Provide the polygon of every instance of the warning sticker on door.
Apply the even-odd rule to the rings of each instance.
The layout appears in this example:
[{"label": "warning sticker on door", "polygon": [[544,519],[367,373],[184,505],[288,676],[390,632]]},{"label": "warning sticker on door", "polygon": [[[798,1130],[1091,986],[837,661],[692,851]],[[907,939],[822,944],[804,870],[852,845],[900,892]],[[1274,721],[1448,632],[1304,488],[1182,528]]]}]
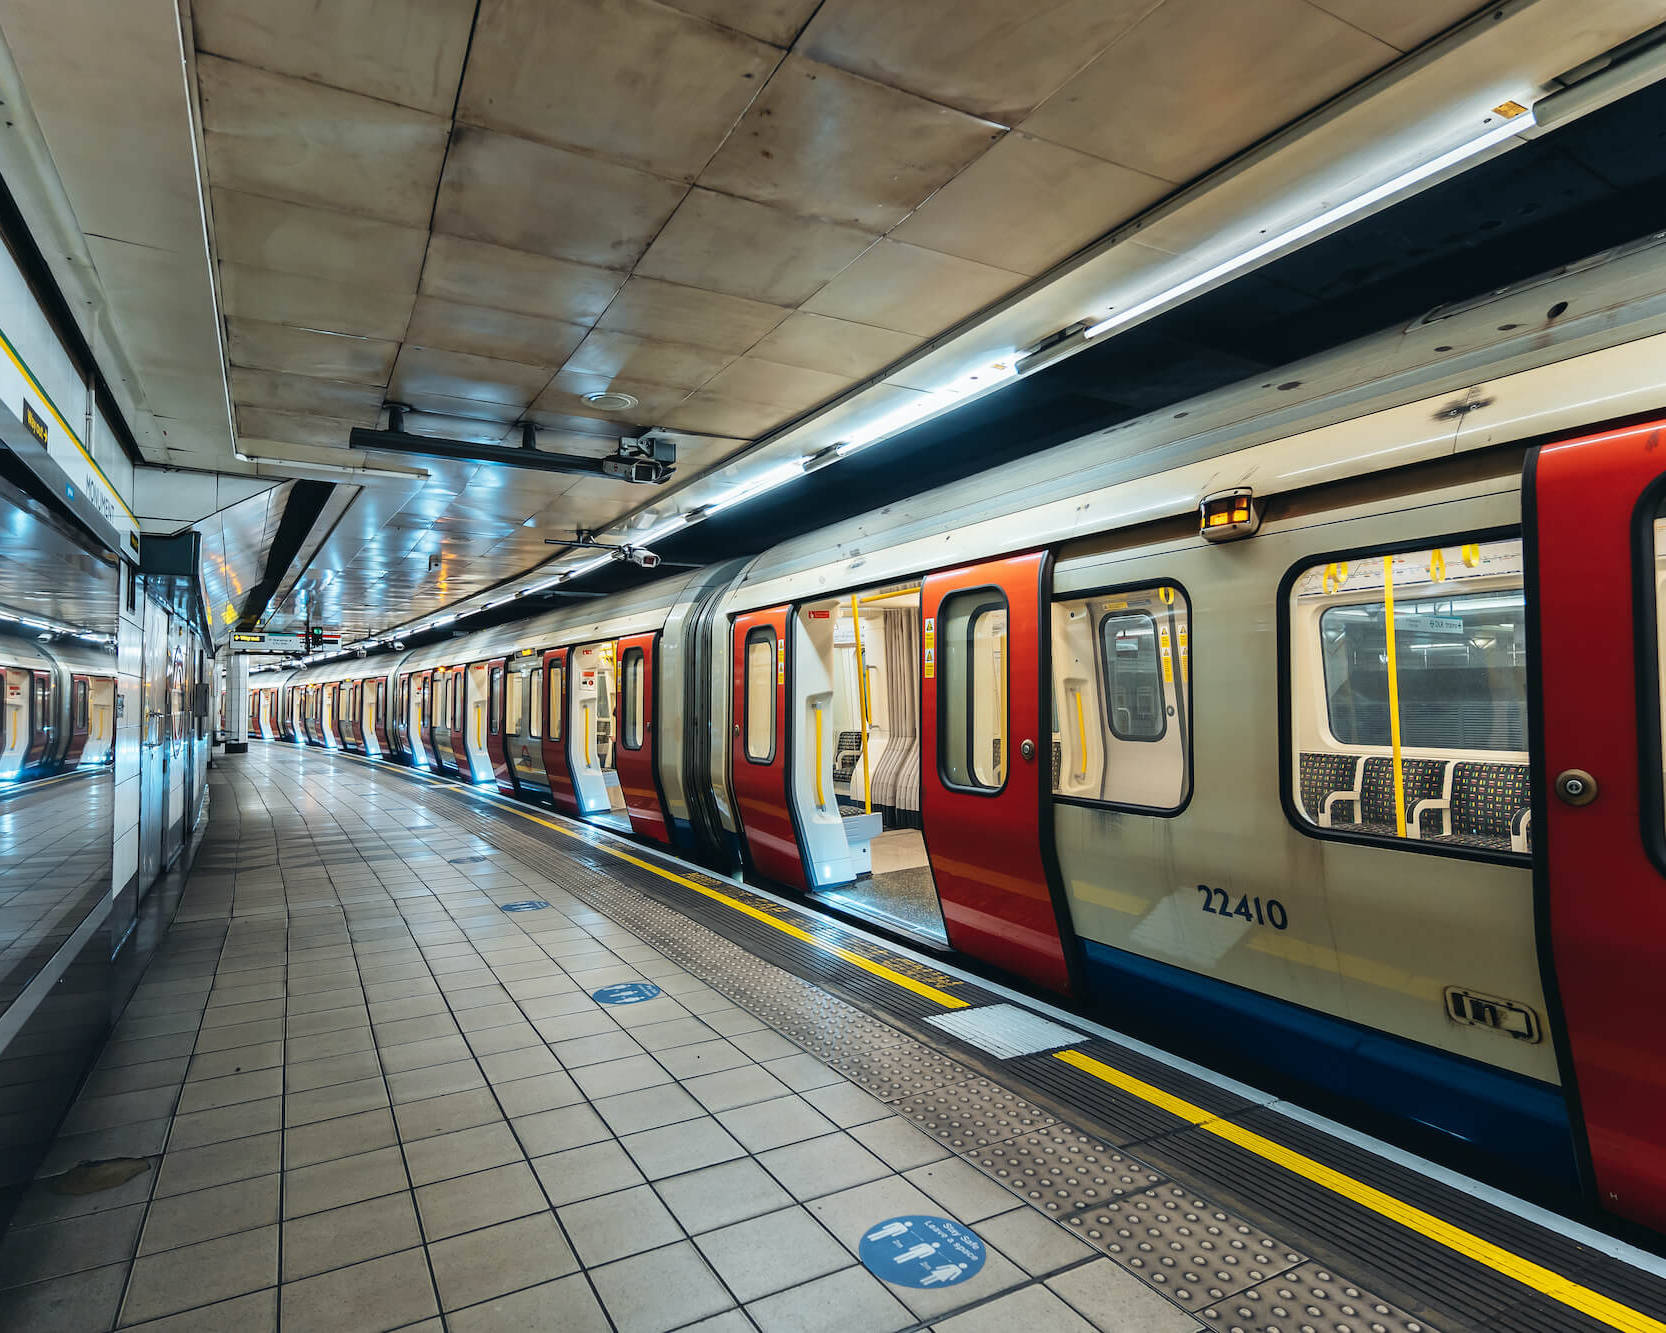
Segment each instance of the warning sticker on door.
[{"label": "warning sticker on door", "polygon": [[785,646],[784,639],[777,639],[777,684],[784,684],[785,676]]},{"label": "warning sticker on door", "polygon": [[923,674],[926,679],[934,679],[935,671],[935,648],[927,645],[924,649],[923,662]]}]

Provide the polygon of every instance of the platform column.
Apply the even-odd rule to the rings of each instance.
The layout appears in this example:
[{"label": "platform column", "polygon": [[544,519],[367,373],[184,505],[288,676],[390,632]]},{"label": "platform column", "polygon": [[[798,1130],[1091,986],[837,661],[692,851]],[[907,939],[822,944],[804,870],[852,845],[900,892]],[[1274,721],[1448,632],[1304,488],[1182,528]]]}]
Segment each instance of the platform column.
[{"label": "platform column", "polygon": [[225,749],[228,754],[247,753],[249,737],[249,659],[244,653],[229,654],[225,667],[226,709],[227,730],[225,736]]}]

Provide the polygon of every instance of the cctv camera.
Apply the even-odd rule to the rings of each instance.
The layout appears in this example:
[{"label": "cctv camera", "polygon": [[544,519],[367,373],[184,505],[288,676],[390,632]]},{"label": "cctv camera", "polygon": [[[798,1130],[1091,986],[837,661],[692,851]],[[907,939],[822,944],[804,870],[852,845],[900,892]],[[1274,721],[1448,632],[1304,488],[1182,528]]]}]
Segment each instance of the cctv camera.
[{"label": "cctv camera", "polygon": [[629,552],[629,558],[633,564],[645,569],[655,569],[661,564],[661,557],[653,552],[648,550],[633,547]]}]

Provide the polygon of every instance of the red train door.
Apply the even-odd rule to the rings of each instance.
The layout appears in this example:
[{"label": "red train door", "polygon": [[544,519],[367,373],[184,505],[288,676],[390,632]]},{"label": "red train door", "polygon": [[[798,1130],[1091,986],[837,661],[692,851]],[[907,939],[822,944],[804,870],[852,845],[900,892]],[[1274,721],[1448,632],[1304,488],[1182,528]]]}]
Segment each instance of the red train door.
[{"label": "red train door", "polygon": [[25,768],[41,763],[46,759],[55,722],[52,713],[51,677],[47,671],[32,671],[33,683],[32,728],[30,745],[24,761]]},{"label": "red train door", "polygon": [[505,748],[506,658],[492,658],[487,664],[488,697],[486,737],[486,749],[497,787],[503,794],[514,795],[517,790]]},{"label": "red train door", "polygon": [[454,764],[457,772],[465,781],[472,781],[472,772],[467,753],[467,670],[463,665],[449,668],[451,675],[450,700],[450,753],[447,757],[448,761]]},{"label": "red train door", "polygon": [[808,890],[808,883],[787,799],[787,716],[788,702],[786,640],[790,607],[782,606],[735,617],[732,629],[732,781],[742,833],[756,871],[789,887]]},{"label": "red train door", "polygon": [[1044,591],[1049,556],[1035,553],[933,574],[922,583],[922,826],[949,942],[960,950],[1061,992],[1072,988],[1062,923],[1041,857],[1042,795],[1050,790],[1048,755],[1051,735],[1042,670]]},{"label": "red train door", "polygon": [[375,678],[372,707],[374,733],[379,752],[379,757],[387,757],[390,752],[388,725],[387,694],[387,680],[385,676]]},{"label": "red train door", "polygon": [[657,631],[623,638],[619,642],[615,764],[632,830],[665,845],[670,845],[670,828],[660,788],[656,721],[657,685]]},{"label": "red train door", "polygon": [[546,691],[542,755],[553,805],[561,812],[576,816],[580,813],[571,773],[567,751],[568,715],[568,696],[566,686],[568,648],[555,648],[544,653],[544,687]]},{"label": "red train door", "polygon": [[69,738],[63,762],[66,769],[74,768],[79,764],[90,737],[90,679],[83,675],[71,675],[71,687],[69,729]]},{"label": "red train door", "polygon": [[1590,1152],[1597,1202],[1607,1210],[1657,1229],[1666,1227],[1666,1148],[1661,1109],[1666,1103],[1666,1035],[1657,1019],[1666,1009],[1666,814],[1663,807],[1660,715],[1666,681],[1661,624],[1666,581],[1666,428],[1657,423],[1543,447],[1530,465],[1528,518],[1537,586],[1541,752],[1534,776],[1533,844],[1538,852],[1539,891],[1566,1039]]}]

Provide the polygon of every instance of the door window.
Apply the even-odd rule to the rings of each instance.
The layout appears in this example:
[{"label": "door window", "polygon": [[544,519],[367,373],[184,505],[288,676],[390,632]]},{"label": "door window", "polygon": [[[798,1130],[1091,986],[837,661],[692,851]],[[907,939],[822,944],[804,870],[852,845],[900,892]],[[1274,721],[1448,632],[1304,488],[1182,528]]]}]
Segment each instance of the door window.
[{"label": "door window", "polygon": [[[496,667],[489,672],[488,726],[490,735],[498,735],[502,734],[504,711],[503,701],[504,673],[502,668]],[[518,685],[520,678],[518,672],[515,678]],[[518,717],[518,708],[513,715]]]},{"label": "door window", "polygon": [[542,666],[531,672],[527,692],[529,704],[529,720],[527,734],[533,738],[540,738],[542,734],[544,694],[544,672]]},{"label": "door window", "polygon": [[77,732],[86,732],[89,728],[89,683],[85,680],[77,680],[74,684],[72,729]]},{"label": "door window", "polygon": [[645,657],[642,648],[634,647],[624,651],[621,662],[622,683],[621,708],[621,743],[627,750],[639,750],[643,741],[645,690]]},{"label": "door window", "polygon": [[1009,757],[1007,740],[1008,608],[1004,595],[994,588],[959,591],[945,598],[939,607],[937,628],[940,771],[947,786],[993,793],[1004,787]]},{"label": "door window", "polygon": [[546,715],[548,720],[548,738],[555,741],[561,740],[563,735],[563,719],[561,706],[563,697],[564,667],[562,663],[556,662],[549,667]]},{"label": "door window", "polygon": [[1531,848],[1531,789],[1527,745],[1527,642],[1520,539],[1481,542],[1461,540],[1393,554],[1363,551],[1311,565],[1295,573],[1287,604],[1291,710],[1290,805],[1307,825],[1335,833],[1470,853],[1526,854]]},{"label": "door window", "polygon": [[1190,789],[1190,618],[1188,598],[1177,586],[1160,583],[1061,599],[1052,605],[1051,783],[1055,796],[1154,813],[1173,813],[1183,807]]},{"label": "door window", "polygon": [[774,760],[776,734],[777,666],[776,630],[767,626],[749,630],[745,640],[744,718],[743,724],[746,759],[752,763],[768,764]]}]

